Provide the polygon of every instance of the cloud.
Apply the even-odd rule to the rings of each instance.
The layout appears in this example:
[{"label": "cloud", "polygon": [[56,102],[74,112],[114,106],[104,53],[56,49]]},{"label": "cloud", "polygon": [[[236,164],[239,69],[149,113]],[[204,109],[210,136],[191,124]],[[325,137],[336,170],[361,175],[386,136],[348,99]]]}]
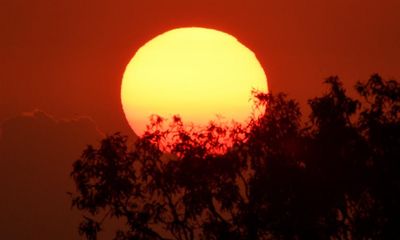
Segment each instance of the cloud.
[{"label": "cloud", "polygon": [[74,161],[79,158],[80,154],[87,144],[96,144],[103,136],[94,123],[90,118],[84,117],[69,120],[63,119],[57,119],[42,111],[36,110],[4,121],[1,126],[0,145],[0,197],[1,201],[0,208],[0,235],[2,239],[69,239],[78,239],[77,229],[80,213],[70,210],[70,199],[66,192],[74,190],[72,180],[69,176]]}]

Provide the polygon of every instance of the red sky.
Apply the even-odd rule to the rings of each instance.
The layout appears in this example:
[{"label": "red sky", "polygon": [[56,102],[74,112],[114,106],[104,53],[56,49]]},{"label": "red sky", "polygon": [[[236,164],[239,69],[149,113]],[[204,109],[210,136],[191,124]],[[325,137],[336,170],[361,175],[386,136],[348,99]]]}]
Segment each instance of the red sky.
[{"label": "red sky", "polygon": [[[63,173],[68,177],[69,167],[85,143],[68,140],[68,131],[55,131],[48,133],[30,131],[39,123],[46,129],[51,129],[51,121],[43,121],[33,116],[24,116],[30,124],[20,124],[20,113],[40,109],[56,122],[69,122],[65,129],[81,129],[74,132],[76,138],[93,141],[99,137],[98,131],[86,132],[77,126],[79,121],[58,120],[88,116],[93,120],[91,128],[98,127],[99,131],[107,133],[118,131],[129,133],[129,127],[123,115],[119,97],[121,80],[125,66],[138,48],[151,38],[171,28],[193,26],[214,28],[232,34],[256,53],[267,74],[270,91],[275,92],[284,91],[301,102],[304,107],[306,100],[323,92],[322,80],[331,75],[339,75],[349,89],[357,80],[366,80],[372,73],[379,72],[383,77],[400,79],[400,0],[341,0],[329,1],[313,0],[305,1],[291,0],[275,1],[261,0],[257,1],[213,0],[192,1],[184,0],[153,1],[117,0],[113,1],[97,0],[84,1],[72,0],[55,1],[49,0],[0,0],[0,125],[4,132],[11,131],[12,135],[2,136],[0,162],[1,166],[15,169],[22,164],[31,166],[29,171],[15,174],[11,180],[0,179],[9,188],[34,189],[26,194],[9,196],[11,206],[0,204],[0,210],[14,208],[25,204],[26,208],[31,209],[40,201],[25,202],[35,198],[35,188],[43,181],[59,183],[58,187],[53,186],[51,191],[67,188]],[[9,229],[6,239],[13,239],[21,212],[9,212],[12,223],[0,218],[0,237],[4,234],[3,226]],[[44,150],[39,145],[53,146],[54,138],[61,139],[57,144],[66,146],[57,150],[64,157],[54,160],[54,153],[44,155],[41,151],[56,151],[51,148]],[[42,195],[41,201],[56,211],[58,205],[65,206],[65,201],[53,199],[54,194]],[[28,224],[34,220],[46,227],[46,215],[37,217],[31,210],[24,221]],[[47,178],[32,180],[39,168],[51,173],[55,167],[60,175],[48,174]],[[69,211],[61,212],[50,216],[62,223]],[[58,233],[75,231],[70,223],[60,228]],[[49,233],[40,239],[54,239],[55,233]],[[37,228],[32,228],[28,234],[34,235]]]},{"label": "red sky", "polygon": [[385,77],[400,78],[400,14],[400,2],[396,0],[377,1],[373,0],[299,1],[208,1],[129,1],[125,0],[109,1],[60,1],[40,0],[34,1],[22,0],[2,1],[0,11],[1,37],[0,41],[1,51],[0,93],[1,99],[0,121],[24,111],[38,108],[57,116],[68,117],[79,115],[90,115],[102,129],[108,132],[119,130],[127,131],[128,127],[122,114],[119,96],[121,78],[126,64],[140,46],[154,36],[171,28],[187,26],[212,27],[232,34],[254,51],[266,70],[272,92],[283,91],[303,102],[321,92],[321,81],[329,75],[339,75],[350,87],[356,80],[365,80],[371,73],[378,72]]}]

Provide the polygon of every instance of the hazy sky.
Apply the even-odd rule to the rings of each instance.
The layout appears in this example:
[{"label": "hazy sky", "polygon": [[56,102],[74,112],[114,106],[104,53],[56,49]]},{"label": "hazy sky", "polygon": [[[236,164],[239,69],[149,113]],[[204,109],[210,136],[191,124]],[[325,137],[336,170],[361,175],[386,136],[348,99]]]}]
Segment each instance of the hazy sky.
[{"label": "hazy sky", "polygon": [[[8,209],[0,220],[0,238],[11,239],[15,236],[25,236],[24,239],[38,239],[35,234],[46,232],[39,239],[53,239],[58,234],[70,236],[74,222],[68,214],[68,200],[61,199],[68,187],[70,166],[86,143],[94,143],[104,133],[119,131],[130,133],[129,127],[123,115],[120,100],[120,85],[124,68],[137,49],[149,39],[171,28],[193,26],[214,28],[232,34],[256,53],[267,74],[270,91],[275,92],[284,91],[304,104],[308,98],[315,96],[323,91],[322,80],[331,75],[339,75],[349,88],[358,80],[366,80],[372,73],[379,72],[383,77],[400,79],[400,0],[345,0],[325,1],[317,0],[301,1],[295,0],[279,1],[221,0],[181,1],[117,0],[113,1],[97,0],[65,0],[61,1],[45,0],[0,0],[0,123],[4,133],[0,143],[0,163],[3,169],[14,169],[1,177],[2,185],[9,190],[0,192],[0,210]],[[17,231],[21,225],[27,228],[23,234]],[[22,112],[31,112],[35,109],[40,109],[30,115],[21,115]],[[47,182],[51,183],[47,191],[43,186]],[[47,213],[38,210],[50,208]],[[86,115],[90,118],[78,118]]]},{"label": "hazy sky", "polygon": [[400,1],[396,0],[346,0],[324,1],[317,0],[301,1],[244,1],[210,1],[206,0],[196,1],[148,1],[121,0],[111,1],[82,1],[18,0],[8,1],[2,0],[0,11],[1,36],[0,40],[1,52],[0,91],[1,101],[0,120],[37,107],[56,116],[69,117],[80,115],[92,116],[100,128],[108,132],[117,130],[128,131],[128,126],[123,116],[119,97],[121,79],[125,66],[138,48],[152,37],[171,28],[189,26],[199,26],[215,28],[232,34],[255,52],[265,68],[271,91],[287,91],[292,96],[302,101],[321,92],[321,83],[324,78],[333,74],[341,76],[350,85],[357,80],[366,79],[371,73],[378,72],[384,76],[400,78],[400,64],[398,59],[400,55]]}]

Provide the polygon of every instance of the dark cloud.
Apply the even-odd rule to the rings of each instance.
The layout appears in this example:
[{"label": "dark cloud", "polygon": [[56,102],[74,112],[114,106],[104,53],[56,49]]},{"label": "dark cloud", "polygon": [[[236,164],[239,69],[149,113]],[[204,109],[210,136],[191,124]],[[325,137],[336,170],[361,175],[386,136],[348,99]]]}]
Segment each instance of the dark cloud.
[{"label": "dark cloud", "polygon": [[70,209],[70,200],[66,192],[73,190],[72,180],[69,176],[73,161],[79,157],[81,152],[87,144],[96,144],[103,135],[97,128],[95,123],[89,118],[84,117],[71,120],[63,120],[57,119],[39,110],[23,114],[5,121],[1,126],[0,147],[0,197],[1,201],[0,208],[0,235],[2,239],[69,239],[78,239],[77,226],[79,219],[79,213]]}]

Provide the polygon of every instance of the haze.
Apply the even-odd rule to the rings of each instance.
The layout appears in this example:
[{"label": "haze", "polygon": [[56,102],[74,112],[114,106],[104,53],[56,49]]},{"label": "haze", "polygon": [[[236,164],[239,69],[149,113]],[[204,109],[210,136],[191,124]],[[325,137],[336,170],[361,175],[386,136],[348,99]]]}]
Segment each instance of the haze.
[{"label": "haze", "polygon": [[231,0],[213,1],[209,0],[197,1],[136,1],[121,0],[111,1],[99,0],[81,1],[19,0],[11,1],[1,0],[0,7],[0,120],[2,134],[0,144],[1,185],[3,190],[0,194],[0,239],[70,239],[77,235],[77,215],[69,210],[69,199],[66,192],[71,190],[72,181],[69,177],[72,162],[78,157],[85,144],[96,143],[103,135],[118,131],[133,135],[123,114],[120,99],[120,87],[124,69],[136,50],[147,41],[158,34],[177,27],[198,26],[219,29],[239,38],[243,44],[254,51],[268,73],[269,89],[273,92],[285,92],[299,101],[305,109],[307,98],[315,96],[323,91],[322,80],[331,75],[339,75],[348,89],[358,80],[366,80],[373,73],[378,72],[385,78],[400,79],[400,67],[398,59],[400,55],[400,0],[375,1],[371,0],[303,1],[239,1]]}]

